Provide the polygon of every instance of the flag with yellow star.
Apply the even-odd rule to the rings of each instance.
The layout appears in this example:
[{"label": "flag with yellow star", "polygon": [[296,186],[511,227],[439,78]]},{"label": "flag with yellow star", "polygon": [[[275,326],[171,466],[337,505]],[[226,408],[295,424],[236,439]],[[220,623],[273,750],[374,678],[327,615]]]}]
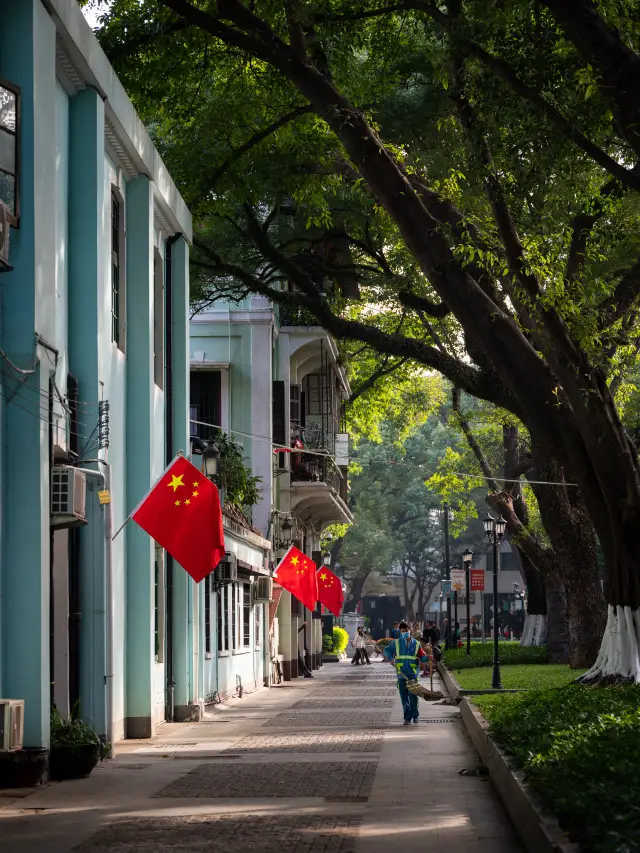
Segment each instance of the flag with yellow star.
[{"label": "flag with yellow star", "polygon": [[217,487],[184,457],[179,456],[171,464],[131,515],[132,519],[172,556],[196,582],[200,582],[216,568],[225,553],[222,513]]},{"label": "flag with yellow star", "polygon": [[336,617],[341,614],[344,598],[341,580],[330,570],[323,566],[317,573],[318,601],[328,609]]},{"label": "flag with yellow star", "polygon": [[278,584],[287,590],[311,611],[315,610],[318,597],[316,574],[316,563],[294,546],[291,546],[277,567],[274,577]]}]

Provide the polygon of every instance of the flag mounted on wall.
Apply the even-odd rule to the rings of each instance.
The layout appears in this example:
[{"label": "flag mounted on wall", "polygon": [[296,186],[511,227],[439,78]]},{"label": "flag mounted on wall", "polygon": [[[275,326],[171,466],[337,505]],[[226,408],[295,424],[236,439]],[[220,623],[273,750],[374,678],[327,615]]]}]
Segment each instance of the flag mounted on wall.
[{"label": "flag mounted on wall", "polygon": [[316,577],[316,564],[295,546],[291,546],[277,567],[274,578],[281,586],[292,594],[307,608],[312,611],[315,609],[318,598],[318,593]]},{"label": "flag mounted on wall", "polygon": [[216,568],[225,553],[222,512],[217,487],[200,471],[184,457],[179,456],[171,464],[130,517],[173,557],[196,582],[200,582]]},{"label": "flag mounted on wall", "polygon": [[340,615],[342,608],[344,599],[341,580],[335,574],[325,567],[321,567],[317,574],[318,596],[318,600],[336,617]]}]

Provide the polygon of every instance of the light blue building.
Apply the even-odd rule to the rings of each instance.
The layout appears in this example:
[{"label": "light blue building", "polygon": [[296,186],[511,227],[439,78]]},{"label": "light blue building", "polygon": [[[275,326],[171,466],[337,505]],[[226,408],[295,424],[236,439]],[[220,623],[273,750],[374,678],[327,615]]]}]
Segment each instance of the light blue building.
[{"label": "light blue building", "polygon": [[[279,313],[269,300],[251,296],[238,304],[218,301],[196,314],[191,321],[190,338],[191,381],[190,385],[191,433],[206,441],[220,427],[242,446],[244,457],[254,473],[262,478],[262,497],[253,510],[252,524],[262,535],[265,548],[271,547],[271,567],[291,542],[319,564],[321,532],[331,523],[351,523],[352,516],[347,504],[348,437],[343,428],[344,405],[351,392],[334,341],[323,328],[307,325],[306,318]],[[278,661],[285,681],[298,676],[298,654],[308,652],[308,663],[313,669],[321,666],[322,642],[320,611],[312,613],[276,584],[269,609],[265,656]],[[220,697],[235,693],[237,682],[254,683],[254,664],[249,657],[230,656],[223,635],[220,644],[211,647],[211,659],[205,662],[205,672],[215,672]],[[221,591],[211,598],[210,610],[226,621],[231,604]],[[293,448],[296,439],[305,446],[304,453],[277,452],[277,447]],[[245,567],[245,579],[258,573]],[[230,539],[227,545],[232,552],[237,546]]]},{"label": "light blue building", "polygon": [[[0,315],[0,697],[25,700],[24,746],[47,745],[51,701],[64,713],[79,699],[82,715],[92,719],[97,732],[113,739],[153,736],[159,722],[174,714],[180,720],[195,714],[205,692],[202,641],[206,596],[133,522],[112,541],[111,537],[179,450],[189,451],[188,259],[191,216],[75,0],[0,0],[0,197],[5,204],[0,213],[1,302]],[[11,220],[8,244],[3,221]]]}]

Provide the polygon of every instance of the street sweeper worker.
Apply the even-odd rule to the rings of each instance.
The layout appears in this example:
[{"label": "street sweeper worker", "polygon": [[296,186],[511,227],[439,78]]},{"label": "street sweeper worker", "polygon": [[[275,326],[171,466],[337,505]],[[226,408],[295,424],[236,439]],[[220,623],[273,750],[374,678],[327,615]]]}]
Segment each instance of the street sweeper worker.
[{"label": "street sweeper worker", "polygon": [[403,709],[404,725],[417,724],[419,720],[418,703],[418,697],[410,692],[407,688],[407,679],[414,680],[418,677],[419,665],[428,661],[428,657],[424,652],[419,642],[411,636],[410,628],[406,622],[402,622],[399,626],[401,637],[388,644],[384,651],[385,657],[395,666],[398,679],[398,688]]}]

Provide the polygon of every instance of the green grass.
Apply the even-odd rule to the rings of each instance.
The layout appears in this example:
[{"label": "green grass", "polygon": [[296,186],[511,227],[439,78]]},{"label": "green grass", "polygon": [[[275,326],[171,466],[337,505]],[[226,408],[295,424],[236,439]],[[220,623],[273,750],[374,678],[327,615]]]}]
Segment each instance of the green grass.
[{"label": "green grass", "polygon": [[473,701],[490,723],[492,734],[513,758],[543,802],[554,811],[573,841],[580,843],[585,853],[638,853],[640,845],[640,685],[598,688],[569,685],[562,688],[515,694],[497,694],[473,697]]},{"label": "green grass", "polygon": [[[444,662],[449,669],[456,670],[490,666],[493,659],[493,643],[471,643],[471,657],[466,657],[466,649],[451,649],[443,653]],[[499,654],[501,663],[506,665],[515,664],[546,664],[548,659],[546,646],[522,646],[514,642],[509,641],[499,643]]]},{"label": "green grass", "polygon": [[[509,665],[501,666],[501,678],[503,688],[512,689],[518,688],[532,690],[561,687],[567,685],[583,672],[572,670],[567,665],[537,664],[526,664],[524,665]],[[492,667],[477,667],[475,668],[459,670],[453,669],[452,673],[463,689],[472,690],[491,689]]]}]

